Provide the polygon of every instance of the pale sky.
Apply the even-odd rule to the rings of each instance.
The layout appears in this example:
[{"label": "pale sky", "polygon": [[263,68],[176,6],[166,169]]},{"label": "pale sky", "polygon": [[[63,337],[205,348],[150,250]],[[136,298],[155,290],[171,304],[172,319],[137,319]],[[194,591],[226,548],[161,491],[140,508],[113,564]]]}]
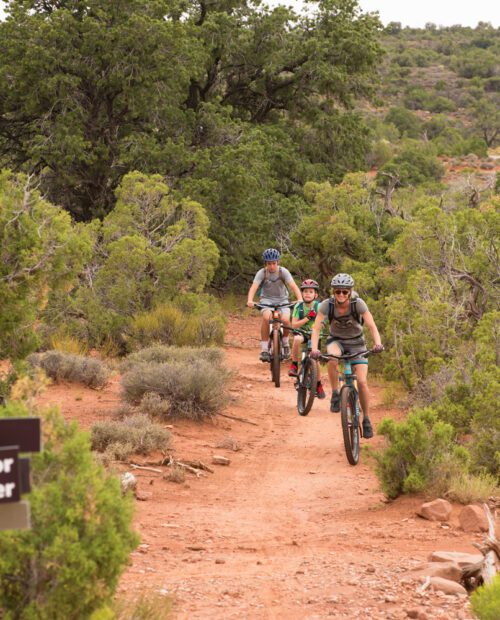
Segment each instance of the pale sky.
[{"label": "pale sky", "polygon": [[[475,0],[471,2],[452,0],[358,0],[359,5],[363,11],[368,12],[378,11],[384,25],[392,21],[401,22],[403,26],[423,27],[428,21],[439,25],[448,26],[458,24],[465,26],[475,27],[479,21],[489,22],[495,27],[500,27],[500,2],[493,0]],[[302,0],[263,0],[271,6],[281,4],[292,6],[298,10],[305,4]],[[0,20],[4,14],[2,8],[5,3],[0,0]]]},{"label": "pale sky", "polygon": [[[493,0],[475,0],[471,2],[452,0],[358,0],[358,4],[364,12],[371,12],[378,11],[383,24],[393,21],[401,22],[403,26],[424,27],[425,23],[430,22],[440,25],[447,26],[459,24],[463,26],[475,27],[479,21],[489,22],[495,27],[500,27],[500,2]],[[302,0],[263,0],[271,6],[282,4],[299,9],[305,4]]]}]

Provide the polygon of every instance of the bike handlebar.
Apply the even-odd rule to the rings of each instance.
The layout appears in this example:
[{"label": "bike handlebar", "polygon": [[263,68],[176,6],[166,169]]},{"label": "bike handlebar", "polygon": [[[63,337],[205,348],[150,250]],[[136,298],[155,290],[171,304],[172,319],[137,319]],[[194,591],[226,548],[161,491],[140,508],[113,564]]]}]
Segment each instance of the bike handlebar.
[{"label": "bike handlebar", "polygon": [[360,357],[364,357],[366,358],[373,354],[377,354],[378,351],[371,350],[367,350],[363,352],[355,353],[346,355],[346,354],[338,356],[333,354],[322,354],[319,359],[322,361],[326,362],[332,359],[343,360],[348,360]]},{"label": "bike handlebar", "polygon": [[255,302],[253,307],[255,308],[262,309],[277,309],[290,307],[295,306],[296,302],[289,302],[282,304],[263,304],[257,303]]}]

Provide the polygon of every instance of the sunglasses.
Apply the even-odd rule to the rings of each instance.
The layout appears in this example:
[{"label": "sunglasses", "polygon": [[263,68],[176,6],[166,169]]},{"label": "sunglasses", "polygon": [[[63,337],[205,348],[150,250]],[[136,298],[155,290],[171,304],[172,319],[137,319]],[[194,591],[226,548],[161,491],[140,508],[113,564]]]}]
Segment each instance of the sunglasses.
[{"label": "sunglasses", "polygon": [[337,295],[342,295],[346,296],[350,294],[350,290],[334,290],[334,294]]}]

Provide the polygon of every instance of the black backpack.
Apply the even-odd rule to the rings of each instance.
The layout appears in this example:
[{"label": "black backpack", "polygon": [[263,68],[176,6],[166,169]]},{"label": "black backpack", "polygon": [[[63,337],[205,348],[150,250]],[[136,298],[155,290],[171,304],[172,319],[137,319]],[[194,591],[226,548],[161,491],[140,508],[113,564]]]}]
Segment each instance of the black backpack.
[{"label": "black backpack", "polygon": [[[357,302],[358,296],[350,299],[350,313],[359,324],[363,326],[364,320],[359,314],[357,308]],[[334,297],[330,297],[329,299],[328,320],[330,324],[334,317],[334,311],[335,301]],[[347,314],[343,316],[348,316]]]},{"label": "black backpack", "polygon": [[[299,319],[301,320],[305,318],[305,304],[302,300],[302,302],[298,302],[297,306],[298,305],[300,304],[299,311]],[[313,308],[316,312],[317,314],[320,302],[316,299],[317,300],[313,300]]]}]

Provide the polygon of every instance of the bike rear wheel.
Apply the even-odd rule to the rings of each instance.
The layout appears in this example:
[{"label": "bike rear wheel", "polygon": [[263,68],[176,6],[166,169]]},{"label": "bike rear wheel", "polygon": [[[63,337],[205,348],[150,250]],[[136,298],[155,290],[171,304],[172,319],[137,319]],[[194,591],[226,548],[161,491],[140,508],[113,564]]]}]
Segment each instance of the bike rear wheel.
[{"label": "bike rear wheel", "polygon": [[354,390],[348,386],[344,386],[341,391],[341,399],[340,406],[343,437],[345,450],[348,462],[352,465],[356,465],[359,461],[360,443],[359,417],[356,412],[356,396]]},{"label": "bike rear wheel", "polygon": [[272,339],[272,349],[271,370],[272,380],[276,387],[280,387],[280,374],[281,346],[281,342],[280,335],[278,330],[273,330]]},{"label": "bike rear wheel", "polygon": [[317,365],[308,356],[302,364],[299,375],[297,394],[297,407],[299,415],[306,416],[311,409],[316,395],[317,385]]}]

